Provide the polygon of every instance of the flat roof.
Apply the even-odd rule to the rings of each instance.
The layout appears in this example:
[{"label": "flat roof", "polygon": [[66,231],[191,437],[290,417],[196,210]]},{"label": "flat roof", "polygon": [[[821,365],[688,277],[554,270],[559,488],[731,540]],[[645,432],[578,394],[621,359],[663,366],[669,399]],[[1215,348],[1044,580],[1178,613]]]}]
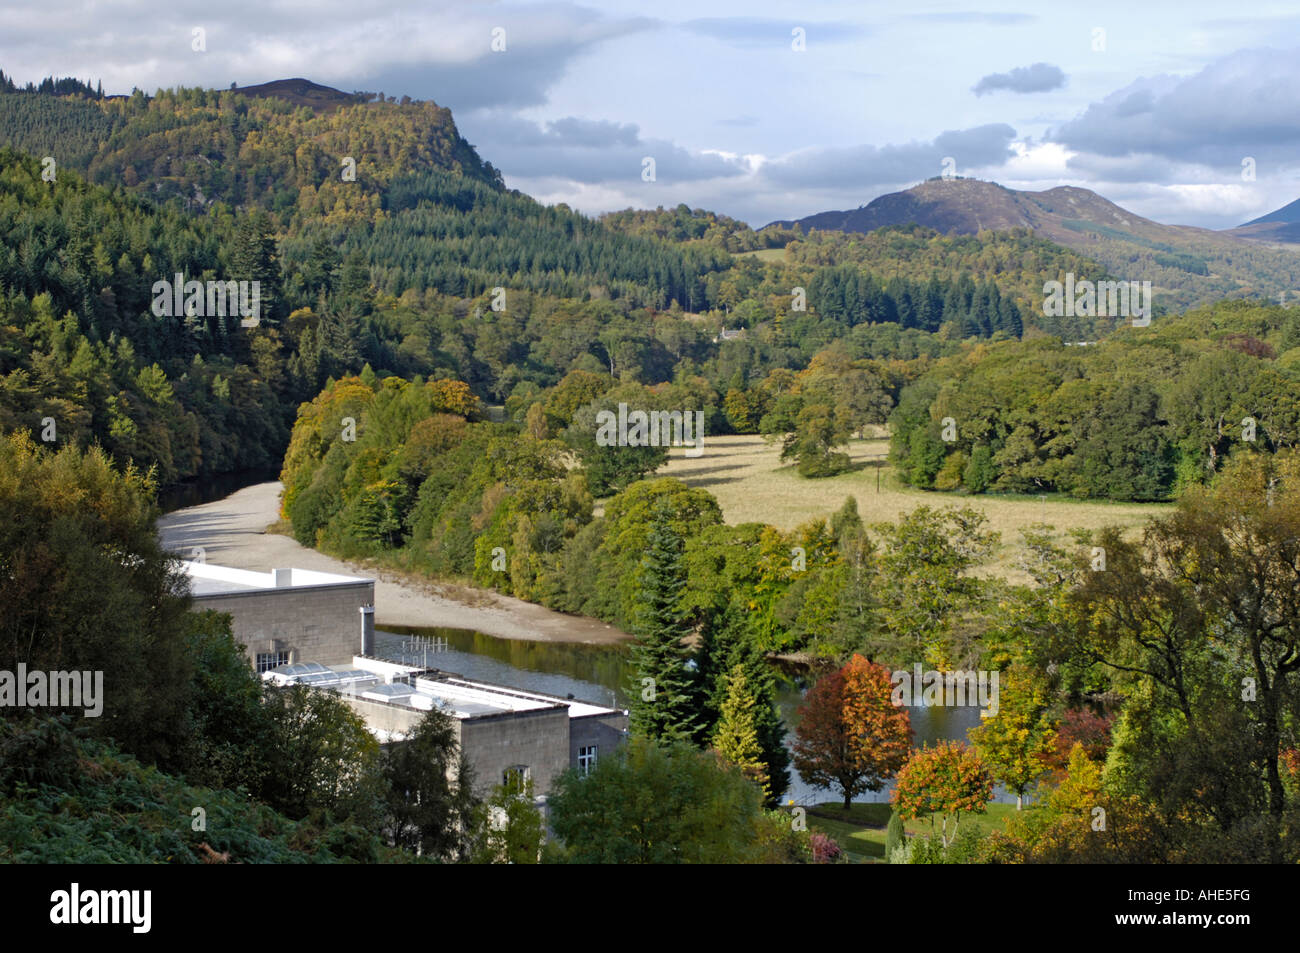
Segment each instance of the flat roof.
[{"label": "flat roof", "polygon": [[[297,663],[280,667],[263,676],[280,684],[298,683],[333,689],[370,702],[428,711],[435,706],[461,720],[479,717],[535,712],[565,708],[570,718],[607,714],[622,714],[619,710],[549,695],[464,679],[449,673],[356,655],[351,665],[327,668],[316,663]],[[357,675],[373,674],[374,682],[366,685]]]},{"label": "flat roof", "polygon": [[613,709],[591,703],[525,690],[473,681],[448,674],[443,680],[451,684],[491,690],[500,694],[508,694],[520,698],[565,705],[569,710],[570,717],[584,717],[594,715],[621,713],[621,709]]},{"label": "flat roof", "polygon": [[374,579],[336,574],[296,568],[276,569],[269,572],[259,572],[228,567],[205,562],[183,561],[181,564],[189,578],[191,591],[194,596],[208,596],[266,591],[277,589],[299,589],[313,587],[351,586],[361,584],[373,584]]}]

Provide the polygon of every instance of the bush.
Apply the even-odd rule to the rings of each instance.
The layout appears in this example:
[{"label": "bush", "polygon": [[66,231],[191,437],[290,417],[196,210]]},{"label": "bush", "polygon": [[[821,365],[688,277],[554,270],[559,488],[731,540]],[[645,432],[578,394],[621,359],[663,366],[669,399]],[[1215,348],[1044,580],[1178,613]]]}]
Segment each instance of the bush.
[{"label": "bush", "polygon": [[987,445],[980,445],[973,449],[963,475],[963,484],[968,491],[974,494],[983,493],[991,485],[997,474],[993,461],[993,452]]},{"label": "bush", "polygon": [[827,835],[818,832],[812,834],[810,838],[811,849],[814,863],[821,864],[837,863],[843,859],[844,855],[842,850],[834,839]]},{"label": "bush", "polygon": [[892,857],[897,849],[903,845],[905,837],[903,821],[896,811],[892,811],[887,827],[885,853],[887,861]]},{"label": "bush", "polygon": [[959,450],[948,455],[939,471],[934,477],[934,489],[948,491],[957,489],[962,486],[964,474],[968,467],[968,459],[965,453]]}]

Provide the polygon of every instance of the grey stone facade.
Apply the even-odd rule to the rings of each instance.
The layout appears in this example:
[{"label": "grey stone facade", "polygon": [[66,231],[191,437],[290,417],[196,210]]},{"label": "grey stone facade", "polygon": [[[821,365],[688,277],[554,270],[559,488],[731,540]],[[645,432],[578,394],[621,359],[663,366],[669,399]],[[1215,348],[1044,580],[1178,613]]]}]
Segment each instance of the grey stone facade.
[{"label": "grey stone facade", "polygon": [[[480,713],[453,718],[457,740],[474,773],[476,792],[486,797],[494,786],[502,783],[508,770],[525,768],[537,795],[547,795],[561,772],[580,765],[580,751],[593,748],[597,758],[611,755],[623,739],[628,719],[622,711],[606,709],[589,714],[577,714],[569,709],[572,704],[581,712],[597,707],[532,693],[525,694],[540,704],[527,710]],[[409,734],[425,715],[423,711],[404,705],[342,693],[341,697],[385,743],[402,743],[390,740]],[[474,683],[479,690],[491,691],[480,683]],[[466,685],[454,679],[449,684]]]},{"label": "grey stone facade", "polygon": [[316,661],[326,665],[348,664],[361,648],[362,617],[359,609],[374,602],[374,580],[358,580],[353,583],[334,583],[195,595],[193,601],[194,610],[210,609],[231,614],[234,638],[246,647],[251,661],[255,662],[258,653],[289,652],[289,661]]}]

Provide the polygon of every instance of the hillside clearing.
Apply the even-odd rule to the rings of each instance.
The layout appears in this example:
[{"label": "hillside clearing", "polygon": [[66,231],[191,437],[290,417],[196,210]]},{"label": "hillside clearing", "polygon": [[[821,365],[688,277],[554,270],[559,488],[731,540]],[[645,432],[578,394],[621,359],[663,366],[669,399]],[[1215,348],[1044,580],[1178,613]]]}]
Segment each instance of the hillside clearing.
[{"label": "hillside clearing", "polygon": [[1171,509],[1169,504],[1139,504],[1076,500],[1055,494],[1041,497],[988,495],[976,496],[924,491],[901,486],[887,462],[888,440],[883,437],[851,441],[847,451],[858,468],[835,477],[809,480],[798,475],[793,464],[781,464],[779,442],[768,443],[758,435],[707,437],[702,457],[686,458],[680,449],[672,449],[670,460],[656,475],[676,478],[690,486],[705,489],[717,498],[727,523],[765,522],[787,531],[813,518],[828,517],[850,496],[856,497],[859,513],[867,524],[894,520],[917,507],[969,506],[987,515],[990,528],[1001,533],[1001,546],[986,571],[1014,582],[1028,581],[1026,575],[1015,567],[1023,529],[1043,522],[1053,527],[1055,538],[1070,545],[1070,529],[1096,530],[1113,524],[1130,530]]}]

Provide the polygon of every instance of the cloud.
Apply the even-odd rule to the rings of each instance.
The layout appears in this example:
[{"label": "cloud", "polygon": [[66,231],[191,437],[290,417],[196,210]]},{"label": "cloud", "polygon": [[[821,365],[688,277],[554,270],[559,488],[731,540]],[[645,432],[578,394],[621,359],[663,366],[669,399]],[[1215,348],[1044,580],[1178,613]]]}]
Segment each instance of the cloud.
[{"label": "cloud", "polygon": [[[807,149],[781,156],[735,155],[714,151],[689,151],[670,142],[641,138],[636,125],[573,119],[541,124],[510,117],[475,125],[471,138],[501,167],[508,184],[547,202],[562,201],[591,215],[617,208],[686,204],[720,211],[759,226],[777,218],[796,218],[812,212],[857,206],[887,191],[906,187],[943,172],[942,159],[952,156],[961,175],[974,170],[1007,169],[1025,147],[1019,143],[1012,149],[1016,130],[1002,123],[944,132],[927,142]],[[649,184],[640,179],[643,155],[656,157],[656,181]],[[1061,147],[1053,144],[1039,149],[1059,155]]]},{"label": "cloud", "polygon": [[[357,88],[430,99],[455,109],[537,106],[546,102],[549,91],[579,57],[611,39],[659,28],[660,22],[646,17],[614,17],[571,2],[483,4],[470,7],[452,0],[380,0],[359,6],[350,0],[232,0],[217,6],[206,0],[176,0],[164,6],[142,4],[88,5],[78,0],[48,0],[37,7],[0,9],[0,32],[13,48],[4,56],[4,70],[24,82],[50,74],[102,77],[107,93],[180,85],[225,88],[233,80],[244,86],[298,75],[349,91]],[[204,29],[205,51],[192,50],[192,30]],[[505,51],[492,50],[493,29],[504,29]]]},{"label": "cloud", "polygon": [[1162,75],[1138,80],[1086,108],[1083,114],[1057,128],[1050,137],[1079,152],[1108,157],[1152,157],[1152,161],[1200,164],[1226,171],[1239,169],[1243,157],[1255,157],[1263,176],[1267,165],[1279,168],[1295,167],[1300,149],[1300,116],[1295,91],[1300,85],[1300,51],[1257,49],[1234,52],[1188,77]]},{"label": "cloud", "polygon": [[502,169],[505,175],[525,179],[561,179],[590,186],[605,183],[618,185],[641,180],[645,157],[654,158],[656,183],[671,183],[740,176],[749,172],[749,163],[742,158],[709,152],[693,152],[666,140],[642,138],[636,125],[568,117],[542,124],[513,116],[471,117],[460,124],[477,149]]},{"label": "cloud", "polygon": [[1010,125],[989,124],[964,130],[946,131],[930,142],[880,146],[864,145],[849,147],[802,150],[766,163],[762,167],[764,177],[773,183],[788,188],[851,189],[888,184],[911,183],[942,173],[944,157],[955,158],[958,170],[1001,165],[1015,155],[1010,146],[1017,133]]},{"label": "cloud", "polygon": [[984,76],[973,88],[974,93],[978,96],[998,90],[1005,90],[1018,93],[1029,93],[1046,92],[1065,86],[1066,76],[1060,68],[1046,63],[1040,62],[1027,67],[1017,67],[1006,73],[995,73]]},{"label": "cloud", "polygon": [[867,35],[870,31],[863,26],[845,21],[811,22],[797,18],[780,20],[751,17],[725,17],[721,18],[702,18],[685,21],[680,25],[685,29],[735,46],[754,47],[789,44],[792,38],[792,31],[797,27],[804,29],[807,42],[827,43],[844,42]]}]

